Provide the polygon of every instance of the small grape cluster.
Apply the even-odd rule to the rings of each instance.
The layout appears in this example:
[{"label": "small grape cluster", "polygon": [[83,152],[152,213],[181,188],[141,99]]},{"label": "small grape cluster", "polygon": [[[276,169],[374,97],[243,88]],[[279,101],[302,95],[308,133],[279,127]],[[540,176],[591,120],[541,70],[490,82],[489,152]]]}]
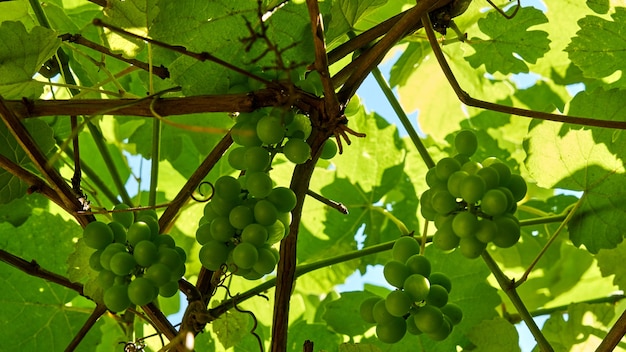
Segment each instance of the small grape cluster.
[{"label": "small grape cluster", "polygon": [[501,248],[507,248],[516,244],[520,237],[519,220],[513,215],[517,209],[517,202],[523,199],[527,191],[527,185],[522,177],[512,173],[508,166],[494,157],[490,157],[479,163],[470,159],[477,149],[478,142],[474,133],[469,130],[462,130],[455,137],[455,147],[458,153],[453,157],[442,158],[426,175],[426,182],[431,187],[420,196],[421,212],[425,219],[435,222],[437,229],[433,239],[434,245],[443,250],[452,250],[457,247],[466,258],[478,258],[490,242]]},{"label": "small grape cluster", "polygon": [[[106,306],[110,311],[119,312],[125,310],[132,304],[143,306],[155,300],[158,295],[171,298],[178,290],[178,281],[185,272],[186,253],[181,247],[177,247],[173,238],[167,234],[160,234],[156,212],[152,210],[145,210],[137,213],[136,219],[134,212],[112,212],[113,221],[108,223],[97,221],[89,223],[83,230],[83,240],[85,245],[96,250],[89,258],[89,266],[98,273],[97,284],[104,292],[103,299]],[[124,204],[117,204],[113,210],[123,211],[130,208]]]},{"label": "small grape cluster", "polygon": [[[269,174],[272,160],[276,153],[282,152],[288,160],[296,164],[302,164],[311,158],[311,149],[306,141],[311,131],[310,121],[307,116],[278,108],[271,108],[238,115],[236,122],[231,131],[236,146],[228,155],[228,162],[234,169],[241,170],[241,176],[237,178],[226,175],[217,179],[213,187],[213,195],[205,207],[196,234],[196,239],[202,246],[199,254],[200,260],[204,267],[210,270],[216,270],[226,263],[230,272],[248,279],[254,280],[272,272],[278,261],[278,252],[271,246],[279,241],[287,234],[291,220],[291,212],[296,204],[296,196],[292,190],[286,187],[275,187]],[[322,157],[332,157],[338,149],[333,141],[327,141]]]},{"label": "small grape cluster", "polygon": [[360,307],[360,313],[363,320],[369,323],[376,324],[376,333],[379,340],[386,343],[395,343],[400,341],[407,332],[416,335],[425,334],[434,340],[439,341],[443,340],[451,333],[453,326],[459,323],[462,319],[462,312],[459,306],[448,301],[448,295],[452,287],[451,281],[445,274],[438,272],[431,272],[431,265],[428,259],[419,253],[419,245],[415,239],[407,236],[399,238],[394,244],[392,251],[393,260],[384,265],[383,273],[387,282],[398,289],[389,293],[385,299],[377,296],[369,298],[363,301]]}]

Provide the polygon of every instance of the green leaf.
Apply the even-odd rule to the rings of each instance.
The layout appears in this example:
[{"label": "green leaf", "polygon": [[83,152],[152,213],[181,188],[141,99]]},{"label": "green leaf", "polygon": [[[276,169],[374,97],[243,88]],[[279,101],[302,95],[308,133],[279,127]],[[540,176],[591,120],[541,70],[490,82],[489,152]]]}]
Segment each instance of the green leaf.
[{"label": "green leaf", "polygon": [[471,47],[475,50],[475,54],[465,57],[472,67],[477,68],[484,64],[487,71],[491,73],[500,72],[504,74],[526,72],[530,72],[526,62],[535,63],[549,50],[549,44],[548,33],[540,30],[528,30],[532,27],[548,21],[542,11],[531,7],[525,7],[520,9],[515,17],[510,20],[495,12],[490,12],[487,17],[478,21],[478,25],[482,32],[487,35],[490,39],[483,39],[476,37],[471,38]]},{"label": "green leaf", "polygon": [[357,344],[351,343],[344,343],[340,345],[339,346],[339,352],[381,352],[381,349],[376,346],[368,344],[356,343]]},{"label": "green leaf", "polygon": [[326,37],[329,42],[351,30],[357,30],[357,24],[361,18],[387,2],[384,0],[339,0],[332,2],[332,6],[330,10],[330,20],[327,26]]},{"label": "green leaf", "polygon": [[603,276],[607,277],[613,275],[613,283],[619,287],[623,291],[626,287],[626,271],[623,265],[624,258],[626,257],[626,242],[622,242],[615,248],[609,250],[607,249],[603,249],[599,250],[596,256],[598,264]]},{"label": "green leaf", "polygon": [[43,92],[43,86],[38,83],[33,83],[32,77],[41,67],[43,63],[55,54],[60,42],[55,32],[44,27],[36,26],[29,33],[21,22],[8,21],[0,23],[0,94],[6,99],[12,99],[24,97],[34,98]]},{"label": "green leaf", "polygon": [[213,331],[217,336],[219,341],[225,349],[229,348],[237,344],[245,335],[250,333],[250,329],[248,327],[250,319],[250,315],[234,310],[230,310],[211,323]]},{"label": "green leaf", "polygon": [[[5,124],[0,124],[0,154],[8,158],[8,159],[26,169],[32,169],[32,162],[25,152],[15,139],[8,129]],[[45,155],[52,151],[55,144],[52,130],[44,121],[37,119],[28,119],[23,122],[33,139],[34,139],[40,150]],[[5,204],[26,194],[26,191],[29,185],[14,176],[3,168],[0,171],[0,204]]]},{"label": "green leaf", "polygon": [[[476,347],[473,351],[480,352],[521,351],[518,342],[519,336],[514,326],[503,318],[496,317],[490,320],[484,320],[469,331],[468,336],[470,340]],[[497,339],[493,337],[497,335]]]},{"label": "green leaf", "polygon": [[364,322],[360,315],[360,304],[366,299],[375,295],[362,291],[355,291],[353,292],[343,292],[339,298],[327,304],[323,316],[324,321],[335,331],[345,335],[352,336],[361,335],[371,328],[371,324]]},{"label": "green leaf", "polygon": [[575,65],[581,69],[585,77],[600,79],[606,79],[614,82],[610,85],[620,88],[626,87],[626,79],[620,74],[616,79],[610,77],[619,71],[623,72],[626,67],[624,63],[626,59],[623,49],[626,44],[626,28],[622,25],[626,19],[626,8],[616,6],[615,11],[611,16],[613,20],[611,21],[595,16],[587,16],[579,21],[580,29],[565,50],[568,52],[569,57]]},{"label": "green leaf", "polygon": [[615,307],[610,304],[592,304],[576,303],[569,306],[567,312],[567,320],[562,313],[554,313],[545,323],[542,329],[543,334],[556,351],[567,351],[578,350],[582,351],[595,350],[602,338],[606,333],[606,328],[613,318],[615,314]]},{"label": "green leaf", "polygon": [[327,328],[325,324],[315,323],[311,324],[301,320],[290,325],[287,346],[287,351],[299,351],[303,349],[304,342],[308,340],[313,342],[315,351],[328,351],[335,350],[340,342],[342,341],[341,337]]},{"label": "green leaf", "polygon": [[390,72],[390,78],[389,83],[391,87],[393,87],[406,84],[408,79],[417,66],[419,66],[423,59],[431,52],[430,45],[427,41],[418,41],[416,42],[410,42],[398,59],[393,65]]}]

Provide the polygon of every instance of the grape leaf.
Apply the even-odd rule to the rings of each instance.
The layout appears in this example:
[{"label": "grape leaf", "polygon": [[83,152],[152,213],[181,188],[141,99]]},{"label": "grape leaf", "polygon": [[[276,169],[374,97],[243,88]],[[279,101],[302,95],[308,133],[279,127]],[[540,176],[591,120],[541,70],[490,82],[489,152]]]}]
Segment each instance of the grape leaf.
[{"label": "grape leaf", "polygon": [[[578,22],[580,29],[572,39],[566,50],[572,62],[581,69],[585,77],[600,79],[605,79],[619,71],[623,72],[626,68],[624,64],[626,57],[623,52],[623,49],[626,44],[626,28],[622,25],[626,19],[626,8],[620,7],[616,7],[615,12],[611,15],[612,21],[607,20],[596,16],[587,16]],[[618,79],[609,86],[621,88],[626,87],[626,79],[621,73]]]},{"label": "grape leaf", "polygon": [[626,256],[626,242],[622,242],[615,248],[609,250],[607,249],[601,249],[596,256],[598,264],[603,276],[607,277],[608,276],[614,275],[613,282],[616,285],[622,290],[626,290],[626,271],[624,271],[623,261]]},{"label": "grape leaf", "polygon": [[[73,337],[91,314],[91,308],[72,307],[67,304],[78,296],[75,291],[27,274],[7,265],[0,265],[0,284],[6,289],[0,290],[0,303],[3,307],[3,313],[0,317],[0,323],[4,327],[0,335],[0,350],[7,351],[14,350],[27,351],[50,350],[64,350]],[[67,270],[66,258],[71,253],[73,245],[72,240],[80,235],[80,228],[76,223],[67,221],[58,216],[45,212],[32,216],[17,229],[8,223],[0,223],[0,248],[8,252],[28,260],[34,257],[41,267],[63,276]],[[99,322],[94,331],[87,335],[77,348],[83,351],[93,351],[100,339]],[[41,228],[55,229],[48,237],[42,236]]]},{"label": "grape leaf", "polygon": [[300,320],[290,325],[287,346],[287,351],[298,351],[302,350],[304,342],[308,340],[313,342],[315,351],[328,351],[337,349],[337,347],[342,340],[340,336],[329,330],[325,324],[315,323],[311,324],[302,320]]},{"label": "grape leaf", "polygon": [[363,291],[356,291],[352,292],[343,292],[339,298],[327,304],[322,317],[333,330],[344,335],[353,336],[361,335],[371,328],[371,324],[367,323],[361,318],[360,311],[360,306],[363,301],[370,297],[375,297],[371,293]]},{"label": "grape leaf", "polygon": [[[531,126],[529,138],[523,143],[528,155],[526,165],[532,177],[543,187],[556,187],[586,192],[576,214],[569,223],[570,238],[576,246],[584,245],[590,252],[595,253],[602,248],[613,248],[622,241],[626,226],[622,220],[626,209],[626,205],[621,201],[625,194],[621,185],[626,181],[624,148],[626,141],[620,132],[597,128],[585,128],[544,121]],[[580,116],[591,116],[610,120],[623,118],[621,104],[612,100],[624,95],[617,90],[605,91],[597,90],[589,93],[579,93],[571,103],[570,113]]]},{"label": "grape leaf", "polygon": [[351,343],[344,343],[340,345],[339,346],[339,352],[381,352],[382,350],[376,346],[368,344],[356,343],[357,344]]},{"label": "grape leaf", "polygon": [[7,99],[11,99],[24,97],[33,98],[39,95],[43,90],[43,85],[34,82],[32,78],[41,67],[43,63],[55,54],[60,42],[55,32],[44,27],[36,26],[29,33],[21,22],[6,21],[0,24],[0,95]]},{"label": "grape leaf", "polygon": [[[27,169],[32,167],[32,162],[25,152],[12,135],[4,123],[0,127],[0,154],[6,157],[13,162]],[[28,119],[23,122],[30,134],[37,144],[42,153],[47,154],[54,148],[55,142],[52,129],[43,121],[38,119]],[[2,168],[0,171],[0,204],[5,204],[24,195],[29,185]]]},{"label": "grape leaf", "polygon": [[229,348],[237,344],[249,331],[248,327],[250,318],[249,315],[235,310],[230,310],[219,316],[216,320],[211,323],[213,331],[217,336],[219,341],[225,349]]},{"label": "grape leaf", "polygon": [[416,42],[410,42],[398,59],[393,65],[391,69],[389,83],[392,88],[398,85],[405,85],[410,75],[426,56],[431,51],[429,43],[425,41],[418,41]]},{"label": "grape leaf", "polygon": [[[473,351],[480,352],[521,351],[518,342],[519,336],[514,326],[503,318],[497,317],[489,320],[484,320],[469,331],[468,336],[470,340],[476,347]],[[493,337],[497,335],[497,339]]]},{"label": "grape leaf", "polygon": [[350,30],[356,30],[359,19],[386,3],[388,1],[382,0],[340,0],[338,1],[333,1],[330,11],[330,19],[327,23],[327,29],[325,34],[327,42],[331,42],[338,37],[343,35]]},{"label": "grape leaf", "polygon": [[542,329],[543,334],[556,351],[568,351],[577,350],[582,351],[595,350],[602,338],[606,333],[607,328],[615,315],[615,307],[610,304],[594,304],[576,303],[570,305],[567,310],[567,320],[561,312],[551,314],[553,315],[546,321]]},{"label": "grape leaf", "polygon": [[489,13],[487,17],[478,21],[478,26],[484,34],[489,35],[489,40],[476,37],[471,38],[471,46],[476,52],[466,58],[472,67],[477,68],[484,64],[487,71],[491,73],[500,72],[504,74],[526,72],[530,72],[526,62],[535,63],[549,50],[549,44],[548,33],[540,30],[528,30],[532,27],[547,22],[547,18],[542,11],[532,7],[522,7],[511,21],[494,11]]}]

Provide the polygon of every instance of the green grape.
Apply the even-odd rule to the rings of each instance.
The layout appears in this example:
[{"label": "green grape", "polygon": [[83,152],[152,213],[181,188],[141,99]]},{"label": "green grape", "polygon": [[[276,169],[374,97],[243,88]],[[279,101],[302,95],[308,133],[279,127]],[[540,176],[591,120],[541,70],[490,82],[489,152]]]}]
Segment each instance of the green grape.
[{"label": "green grape", "polygon": [[269,226],[275,223],[278,217],[278,212],[276,208],[273,203],[265,199],[261,199],[254,206],[253,212],[255,221],[260,224],[265,226]]},{"label": "green grape", "polygon": [[487,219],[483,219],[479,221],[478,227],[475,233],[475,237],[480,241],[484,243],[488,243],[494,239],[497,234],[498,230],[497,225],[491,220]]},{"label": "green grape", "polygon": [[412,274],[406,278],[403,287],[405,291],[415,302],[419,302],[425,300],[428,295],[430,288],[430,283],[428,279],[422,275],[418,274]]},{"label": "green grape", "polygon": [[401,317],[408,313],[409,309],[413,303],[413,301],[409,295],[405,292],[401,290],[396,290],[389,293],[385,300],[385,306],[388,312],[393,316],[397,317]]},{"label": "green grape", "polygon": [[461,164],[455,158],[447,157],[442,159],[437,163],[435,167],[436,171],[436,174],[439,179],[443,181],[447,181],[451,174],[455,172],[460,170]]},{"label": "green grape", "polygon": [[149,227],[151,232],[150,231],[151,236],[150,239],[154,239],[159,233],[160,232],[159,227],[158,220],[150,216],[142,215],[144,216],[138,216],[136,223],[137,222],[142,222],[146,223]]},{"label": "green grape", "polygon": [[399,317],[394,317],[393,319],[387,322],[383,323],[379,323],[376,327],[376,335],[380,341],[386,343],[391,344],[399,342],[404,336],[406,333],[407,325],[404,319]]},{"label": "green grape", "polygon": [[437,177],[436,168],[433,167],[428,170],[425,177],[426,182],[428,186],[432,188],[435,187],[439,186],[444,187],[446,186],[446,183]]},{"label": "green grape", "polygon": [[475,214],[468,212],[460,212],[453,217],[452,224],[452,228],[455,234],[461,239],[465,237],[473,236],[478,228],[478,220]]},{"label": "green grape", "polygon": [[146,240],[144,240],[137,243],[133,249],[133,255],[137,264],[143,267],[148,267],[154,263],[158,260],[158,248],[154,242]]},{"label": "green grape", "polygon": [[237,170],[244,170],[246,166],[244,159],[245,151],[248,149],[245,147],[238,147],[231,149],[227,156],[228,163],[231,167]]},{"label": "green grape", "polygon": [[448,220],[441,225],[437,230],[434,235],[433,240],[433,244],[438,248],[445,251],[451,250],[457,247],[459,243],[460,239],[454,232],[452,228],[452,221]]},{"label": "green grape", "polygon": [[[279,218],[275,223],[270,226],[266,226],[268,233],[268,237],[266,241],[267,244],[273,244],[278,242],[284,238],[284,236],[288,234],[289,230],[289,226],[287,223],[286,227],[284,223],[280,218],[280,213]],[[291,213],[285,213],[290,214]]]},{"label": "green grape", "polygon": [[158,288],[149,280],[143,277],[136,277],[128,286],[128,297],[133,304],[140,306],[144,306],[153,301],[157,297],[158,293]]},{"label": "green grape", "polygon": [[413,335],[419,335],[423,333],[422,330],[421,332],[415,323],[415,322],[413,314],[412,314],[407,317],[406,322],[407,328],[407,332]]},{"label": "green grape", "polygon": [[453,211],[458,208],[455,197],[447,191],[441,190],[436,192],[432,195],[431,202],[433,208],[437,213],[442,214],[447,214]]},{"label": "green grape", "polygon": [[142,217],[146,216],[158,221],[158,216],[155,209],[143,209],[143,210],[139,210],[136,214],[136,218]]},{"label": "green grape", "polygon": [[130,274],[135,268],[137,264],[133,256],[129,253],[124,251],[125,252],[119,252],[113,255],[110,260],[110,270],[114,273],[119,276],[124,276]]},{"label": "green grape", "polygon": [[273,188],[272,180],[268,174],[263,172],[254,172],[246,174],[246,185],[249,192],[253,197],[260,198],[264,198],[268,196],[271,192]]},{"label": "green grape", "polygon": [[386,300],[384,299],[380,299],[379,301],[374,304],[372,314],[375,321],[378,324],[384,323],[391,320],[395,318],[394,316],[390,314],[386,307]]},{"label": "green grape", "polygon": [[234,264],[236,264],[238,268],[247,269],[252,268],[254,264],[258,261],[259,255],[257,248],[251,243],[242,242],[237,245],[233,250],[232,256]]},{"label": "green grape", "polygon": [[97,250],[90,255],[89,262],[89,266],[95,271],[101,271],[105,268],[101,265],[100,258],[103,251],[104,250]]},{"label": "green grape", "polygon": [[110,263],[112,256],[118,253],[119,252],[125,252],[126,250],[126,246],[120,243],[112,243],[107,246],[102,252],[100,256],[100,262],[103,268],[107,270],[110,270]]},{"label": "green grape", "polygon": [[374,305],[383,299],[377,296],[373,296],[375,297],[370,297],[364,300],[361,304],[359,309],[362,319],[366,322],[371,324],[375,324],[376,322],[373,315],[373,311]]},{"label": "green grape", "polygon": [[165,264],[169,268],[176,268],[184,262],[177,250],[170,248],[165,248],[161,247],[158,251],[158,262]]},{"label": "green grape", "polygon": [[454,142],[455,147],[458,153],[463,155],[472,156],[476,152],[478,145],[478,141],[476,135],[470,130],[462,130],[456,134]]},{"label": "green grape", "polygon": [[160,263],[155,263],[147,268],[144,274],[144,277],[152,282],[155,286],[160,287],[168,283],[172,276],[172,271],[166,264]]},{"label": "green grape", "polygon": [[460,165],[464,165],[466,163],[470,161],[470,157],[466,155],[461,154],[457,154],[453,156],[453,160],[454,159],[458,161]]},{"label": "green grape", "polygon": [[134,247],[137,243],[143,240],[150,240],[152,237],[152,230],[146,222],[142,221],[137,221],[131,225],[128,229],[127,234],[127,240],[130,245]]},{"label": "green grape", "polygon": [[450,293],[452,287],[452,283],[448,276],[443,273],[439,272],[433,272],[429,277],[429,281],[431,285],[439,285],[445,288],[448,293]]},{"label": "green grape", "polygon": [[160,296],[165,297],[173,297],[179,289],[179,286],[178,281],[171,281],[159,287],[159,291],[158,292]]},{"label": "green grape", "polygon": [[175,242],[173,238],[170,235],[166,234],[162,234],[153,239],[153,243],[159,248],[164,247],[170,248],[174,248],[175,246]]},{"label": "green grape", "polygon": [[245,279],[253,281],[256,280],[261,279],[264,275],[264,274],[256,272],[255,270],[251,269],[247,271],[249,272],[242,275]]},{"label": "green grape", "polygon": [[431,202],[433,191],[432,189],[429,189],[424,192],[420,198],[420,211],[423,217],[432,222],[438,213],[434,209]]},{"label": "green grape", "polygon": [[417,310],[414,316],[415,323],[419,330],[426,333],[433,333],[440,329],[441,325],[444,324],[444,318],[443,314],[440,309],[431,305],[425,305],[417,309]]},{"label": "green grape", "polygon": [[120,210],[126,210],[130,208],[130,206],[126,204],[120,203],[113,207],[114,212],[111,213],[114,222],[118,222],[126,228],[130,227],[130,226],[134,221],[134,215],[131,211],[120,212]]},{"label": "green grape", "polygon": [[478,202],[483,196],[486,190],[486,184],[482,177],[475,175],[470,175],[463,179],[459,187],[460,196],[469,204],[474,204]]},{"label": "green grape", "polygon": [[296,164],[302,164],[311,158],[311,149],[309,145],[302,139],[298,138],[290,138],[283,147],[283,153],[288,160]]},{"label": "green grape", "polygon": [[208,223],[210,223],[210,221],[219,216],[221,216],[217,213],[216,213],[212,206],[210,202],[204,206],[203,217],[206,221]]},{"label": "green grape", "polygon": [[442,325],[437,330],[427,334],[432,340],[437,341],[442,341],[446,339],[450,334],[452,330],[452,325],[444,316],[444,320]]},{"label": "green grape", "polygon": [[329,139],[324,142],[320,156],[321,159],[327,160],[331,159],[337,154],[338,150],[337,144],[333,140]]},{"label": "green grape", "polygon": [[408,267],[403,263],[395,260],[391,260],[384,265],[383,269],[383,273],[385,278],[389,284],[398,288],[403,288],[405,281],[410,274]]},{"label": "green grape", "polygon": [[420,246],[416,239],[410,236],[402,236],[396,240],[392,248],[392,258],[397,261],[404,263],[406,262],[408,258],[420,252]]},{"label": "green grape", "polygon": [[525,196],[527,192],[527,185],[525,181],[521,176],[516,174],[512,174],[506,186],[511,192],[513,196],[515,202],[521,201]]},{"label": "green grape", "polygon": [[485,214],[492,216],[497,216],[503,214],[507,210],[509,206],[507,196],[505,193],[498,189],[489,189],[484,195],[481,201],[480,205],[481,211]]},{"label": "green grape", "polygon": [[506,212],[510,212],[516,208],[516,201],[515,203],[514,197],[512,193],[508,188],[504,187],[498,187],[497,189],[501,191],[506,195],[508,208],[507,208]]},{"label": "green grape", "polygon": [[440,285],[431,283],[431,284],[428,296],[426,298],[426,304],[435,306],[440,308],[446,305],[448,301],[448,292],[445,287]]},{"label": "green grape", "polygon": [[293,121],[286,126],[286,131],[285,135],[291,138],[307,139],[310,135],[312,130],[311,124],[309,119],[306,115],[300,114],[295,114],[293,117]]},{"label": "green grape", "polygon": [[[226,201],[237,201],[241,193],[241,186],[238,180],[231,176],[226,175],[220,177],[216,180],[214,187],[216,196],[217,195],[222,199]],[[247,150],[253,149],[252,147]]]},{"label": "green grape", "polygon": [[486,243],[481,242],[474,236],[462,237],[459,244],[459,249],[461,253],[466,257],[472,259],[479,257],[483,252],[486,248]]},{"label": "green grape", "polygon": [[461,322],[463,315],[462,311],[460,307],[454,303],[447,303],[446,305],[441,308],[442,313],[449,318],[452,324],[455,325],[459,324]]},{"label": "green grape", "polygon": [[470,175],[467,172],[459,170],[451,174],[447,181],[447,188],[451,195],[456,198],[461,198],[461,190],[460,186],[464,179]]},{"label": "green grape", "polygon": [[436,228],[441,228],[444,223],[449,221],[451,222],[456,214],[437,214],[434,220],[434,225],[435,223]]},{"label": "green grape", "polygon": [[233,208],[241,203],[241,199],[237,198],[238,199],[225,199],[215,194],[211,199],[210,204],[213,209],[219,216],[223,216],[228,217],[229,213]]},{"label": "green grape", "polygon": [[186,272],[186,266],[183,261],[177,267],[173,269],[170,278],[170,280],[175,281],[179,280]]},{"label": "green grape", "polygon": [[131,302],[128,296],[128,286],[124,285],[114,285],[105,290],[103,298],[104,303],[108,309],[114,312],[120,312],[125,310],[130,306]]},{"label": "green grape", "polygon": [[114,238],[114,234],[112,230],[108,225],[103,222],[97,221],[93,221],[86,226],[83,231],[83,239],[86,245],[91,248],[96,249],[103,249],[113,242]]},{"label": "green grape", "polygon": [[262,143],[267,145],[276,144],[280,142],[284,138],[285,134],[285,126],[281,118],[271,115],[266,115],[259,120],[256,127],[257,134]]},{"label": "green grape", "polygon": [[252,269],[259,274],[264,275],[271,273],[275,269],[277,262],[275,257],[273,253],[270,249],[266,248],[258,248],[258,258],[257,262],[253,265]]},{"label": "green grape", "polygon": [[238,205],[231,210],[228,217],[230,224],[233,228],[241,230],[254,221],[254,217],[253,212],[251,208],[245,205]]},{"label": "green grape", "polygon": [[503,186],[507,185],[510,179],[511,175],[511,171],[509,167],[505,164],[500,162],[496,162],[489,166],[497,171],[499,175],[499,186]]},{"label": "green grape", "polygon": [[498,158],[494,157],[488,157],[482,161],[482,165],[485,167],[488,167],[496,163],[502,163]]},{"label": "green grape", "polygon": [[284,187],[274,187],[266,199],[273,203],[277,210],[280,212],[286,213],[291,211],[295,208],[297,200],[294,192],[290,188]]},{"label": "green grape", "polygon": [[268,233],[267,229],[263,226],[257,223],[252,223],[244,228],[241,234],[241,241],[253,244],[257,247],[262,247],[268,239]]},{"label": "green grape", "polygon": [[496,235],[492,240],[495,245],[501,248],[507,248],[511,247],[516,244],[519,240],[521,234],[520,229],[519,223],[512,218],[508,216],[502,216],[493,219],[497,227],[498,231]]},{"label": "green grape", "polygon": [[235,228],[232,226],[228,217],[218,217],[211,222],[210,227],[211,236],[218,241],[225,242],[231,240],[235,233]]},{"label": "green grape", "polygon": [[201,225],[200,225],[196,231],[196,239],[199,244],[202,245],[213,239],[210,229],[210,223],[205,223]]},{"label": "green grape", "polygon": [[256,124],[260,118],[260,115],[259,110],[258,110],[251,112],[239,113],[236,117],[235,122],[241,124]]},{"label": "green grape", "polygon": [[483,167],[480,163],[472,161],[467,161],[469,162],[464,163],[461,168],[461,171],[464,171],[471,175],[475,175],[479,170],[483,168]]},{"label": "green grape", "polygon": [[98,274],[96,281],[97,285],[99,286],[105,291],[110,287],[114,285],[115,284],[115,280],[117,276],[112,272],[109,270],[102,269]]},{"label": "green grape", "polygon": [[476,172],[476,175],[480,177],[484,180],[485,184],[485,189],[487,190],[499,187],[498,186],[500,181],[500,177],[498,172],[495,168],[485,167]]},{"label": "green grape", "polygon": [[200,250],[198,256],[200,259],[200,263],[206,268],[213,271],[217,270],[224,263],[228,257],[228,247],[222,242],[211,240],[204,244]]},{"label": "green grape", "polygon": [[262,147],[258,146],[254,146],[247,149],[244,155],[245,169],[248,171],[265,171],[269,167],[270,163],[270,154],[268,150]]},{"label": "green grape", "polygon": [[231,130],[231,135],[233,140],[236,144],[248,147],[253,146],[260,146],[262,143],[257,134],[257,125],[256,121],[251,121],[249,122],[237,122]]},{"label": "green grape", "polygon": [[428,259],[424,255],[415,254],[410,257],[406,260],[405,264],[408,268],[411,274],[419,274],[425,277],[429,277],[431,270],[431,265]]},{"label": "green grape", "polygon": [[114,237],[114,241],[112,242],[125,244],[126,242],[126,227],[124,227],[124,225],[119,222],[115,221],[114,221],[107,224],[111,229],[113,231]]}]

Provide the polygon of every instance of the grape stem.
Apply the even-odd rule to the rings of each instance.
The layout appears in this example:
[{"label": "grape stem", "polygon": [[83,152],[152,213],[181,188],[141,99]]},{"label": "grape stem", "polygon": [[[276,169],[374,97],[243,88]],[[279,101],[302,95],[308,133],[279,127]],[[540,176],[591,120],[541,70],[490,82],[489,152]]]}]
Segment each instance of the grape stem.
[{"label": "grape stem", "polygon": [[375,206],[369,205],[366,208],[373,211],[376,211],[382,214],[388,219],[394,223],[400,232],[402,237],[403,236],[407,236],[411,235],[412,231],[410,231],[404,223],[396,217],[390,212],[383,208],[379,206]]},{"label": "grape stem", "polygon": [[502,271],[494,260],[486,250],[482,254],[483,259],[493,274],[502,289],[509,298],[517,310],[520,316],[531,332],[537,342],[539,347],[542,352],[552,352],[553,349],[539,328],[521,299],[518,293],[517,293],[514,280],[509,279]]},{"label": "grape stem", "polygon": [[515,287],[518,287],[527,280],[528,276],[535,266],[545,253],[572,218],[582,203],[587,193],[585,191],[581,197],[574,205],[569,212],[565,218],[561,223],[557,229],[549,239],[542,249],[529,266],[519,280],[515,282]]},{"label": "grape stem", "polygon": [[308,195],[326,205],[337,210],[341,213],[345,215],[347,215],[349,212],[347,208],[344,204],[329,199],[309,189],[306,193]]}]

